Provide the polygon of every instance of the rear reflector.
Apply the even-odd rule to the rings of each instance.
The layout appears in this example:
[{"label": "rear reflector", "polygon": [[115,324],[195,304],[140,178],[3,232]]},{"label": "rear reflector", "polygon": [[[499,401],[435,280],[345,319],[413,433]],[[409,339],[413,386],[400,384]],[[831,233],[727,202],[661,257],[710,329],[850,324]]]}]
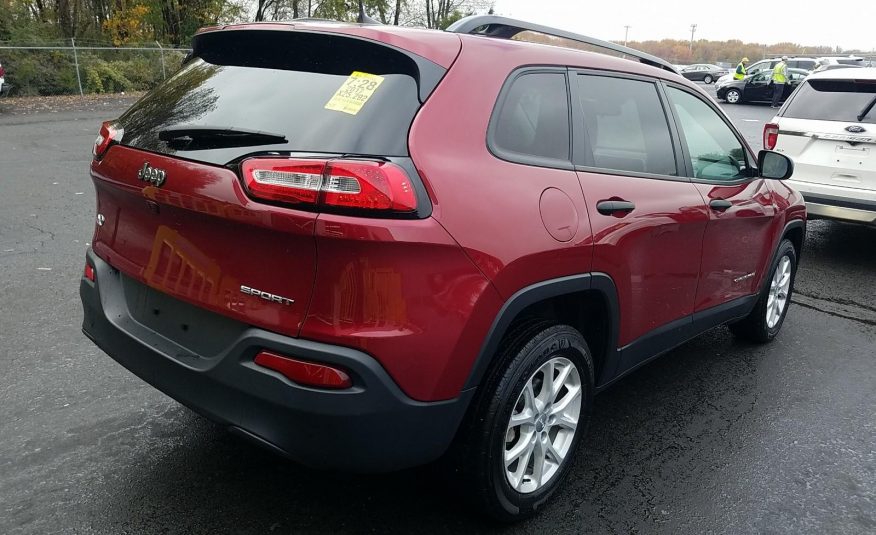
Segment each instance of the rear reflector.
[{"label": "rear reflector", "polygon": [[84,277],[90,281],[95,283],[95,274],[94,267],[87,263],[85,264],[84,273]]},{"label": "rear reflector", "polygon": [[341,370],[325,365],[302,361],[262,350],[256,357],[254,362],[258,365],[278,372],[294,382],[303,385],[329,389],[344,389],[352,386],[352,381],[348,374]]},{"label": "rear reflector", "polygon": [[768,150],[772,150],[776,147],[779,130],[778,124],[770,123],[769,124],[765,124],[763,134],[763,143],[764,149]]},{"label": "rear reflector", "polygon": [[242,172],[247,189],[254,196],[261,199],[296,204],[389,212],[411,212],[417,209],[416,193],[410,179],[402,168],[389,162],[361,160],[277,159],[258,158],[243,161]]}]

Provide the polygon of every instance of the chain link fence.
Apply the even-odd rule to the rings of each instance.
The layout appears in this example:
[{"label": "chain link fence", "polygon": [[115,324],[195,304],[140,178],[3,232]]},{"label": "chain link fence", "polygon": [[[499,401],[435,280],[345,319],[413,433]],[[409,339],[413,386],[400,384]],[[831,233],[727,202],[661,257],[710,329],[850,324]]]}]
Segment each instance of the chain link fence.
[{"label": "chain link fence", "polygon": [[170,47],[157,42],[135,44],[119,47],[100,41],[71,39],[66,41],[22,43],[0,42],[0,63],[6,71],[5,81],[0,91],[0,96],[79,95],[149,90],[176,71],[191,49]]}]

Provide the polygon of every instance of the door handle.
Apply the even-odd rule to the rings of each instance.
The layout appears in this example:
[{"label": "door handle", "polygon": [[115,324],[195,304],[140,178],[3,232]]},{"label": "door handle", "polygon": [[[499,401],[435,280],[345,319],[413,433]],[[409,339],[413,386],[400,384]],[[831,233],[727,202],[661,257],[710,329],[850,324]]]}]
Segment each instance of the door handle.
[{"label": "door handle", "polygon": [[723,199],[714,199],[709,202],[710,208],[717,211],[722,211],[726,210],[731,207],[732,207],[732,203],[730,201]]},{"label": "door handle", "polygon": [[627,213],[633,211],[635,207],[634,203],[623,200],[605,200],[597,202],[596,207],[598,212],[603,215],[612,215],[619,212],[623,212]]}]

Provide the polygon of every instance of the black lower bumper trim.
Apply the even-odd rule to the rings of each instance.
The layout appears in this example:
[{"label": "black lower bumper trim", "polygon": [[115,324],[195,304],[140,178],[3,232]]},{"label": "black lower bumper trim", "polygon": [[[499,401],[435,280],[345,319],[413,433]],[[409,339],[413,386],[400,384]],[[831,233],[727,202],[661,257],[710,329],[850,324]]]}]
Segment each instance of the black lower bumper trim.
[{"label": "black lower bumper trim", "polygon": [[[229,347],[215,355],[202,356],[136,321],[128,309],[122,275],[89,251],[87,260],[96,270],[96,283],[81,279],[80,293],[84,310],[83,332],[103,350],[129,370],[171,397],[213,420],[265,444],[299,462],[315,468],[369,473],[391,471],[427,463],[440,457],[449,446],[475,390],[464,391],[457,399],[438,402],[418,402],[407,397],[375,359],[356,350],[293,338],[251,327],[244,328]],[[255,365],[253,359],[260,349],[268,349],[304,359],[338,365],[349,371],[354,380],[353,388],[339,391],[318,390],[295,384],[278,374]]]}]

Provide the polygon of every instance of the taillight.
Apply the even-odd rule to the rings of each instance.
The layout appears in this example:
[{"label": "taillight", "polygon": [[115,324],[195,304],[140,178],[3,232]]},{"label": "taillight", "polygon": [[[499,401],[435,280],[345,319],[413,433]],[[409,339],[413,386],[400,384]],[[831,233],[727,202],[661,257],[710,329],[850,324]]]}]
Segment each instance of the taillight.
[{"label": "taillight", "polygon": [[339,369],[326,365],[303,361],[262,350],[254,359],[255,364],[278,372],[294,382],[303,385],[329,389],[344,389],[352,386],[352,380],[347,373]]},{"label": "taillight", "polygon": [[271,159],[255,158],[242,163],[242,172],[247,189],[255,197],[267,200],[297,204],[390,212],[411,212],[417,209],[417,195],[409,177],[402,168],[392,163],[366,160]]},{"label": "taillight", "polygon": [[768,123],[770,124],[765,124],[763,132],[763,143],[764,149],[768,150],[772,150],[776,147],[779,131],[779,125],[772,123]]},{"label": "taillight", "polygon": [[123,130],[119,128],[112,121],[108,121],[103,123],[100,129],[99,134],[94,143],[93,150],[93,154],[94,158],[99,160],[106,152],[113,142],[121,141]]}]

